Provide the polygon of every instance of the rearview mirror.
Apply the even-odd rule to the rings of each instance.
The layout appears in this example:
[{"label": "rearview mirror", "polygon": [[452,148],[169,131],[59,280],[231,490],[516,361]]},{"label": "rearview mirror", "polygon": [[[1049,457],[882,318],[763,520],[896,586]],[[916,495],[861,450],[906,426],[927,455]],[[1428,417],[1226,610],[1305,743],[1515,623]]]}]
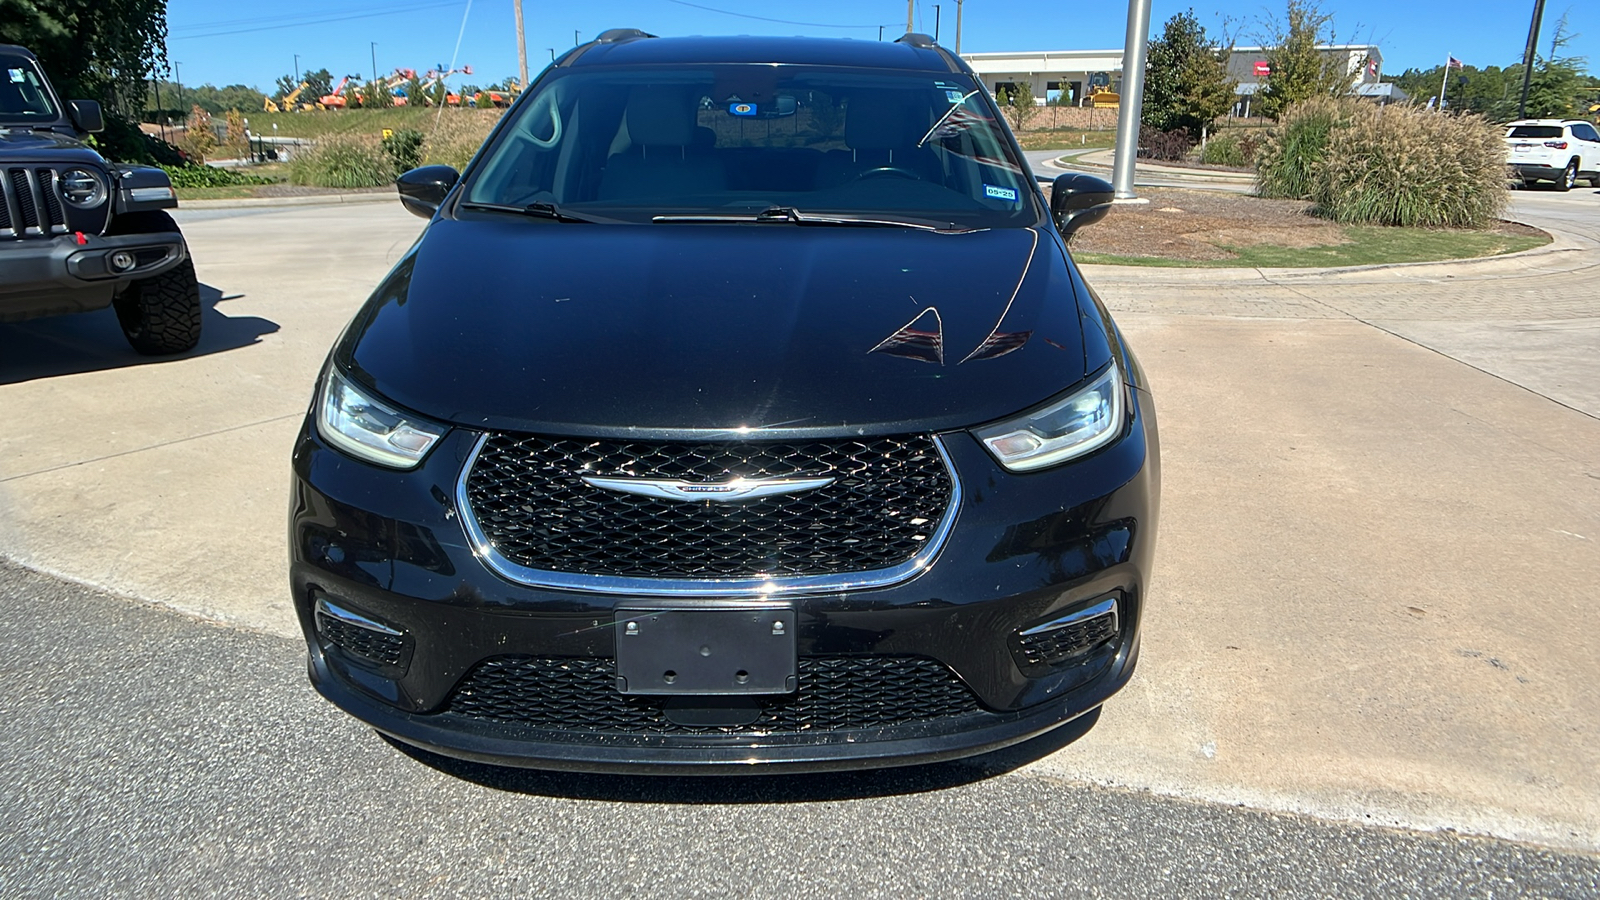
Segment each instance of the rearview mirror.
[{"label": "rearview mirror", "polygon": [[402,204],[410,212],[424,218],[431,218],[459,179],[460,175],[454,168],[446,165],[431,165],[410,170],[400,175],[396,183]]},{"label": "rearview mirror", "polygon": [[104,131],[104,120],[100,105],[96,101],[86,100],[71,100],[68,105],[70,117],[76,127],[80,132],[89,133],[98,133]]},{"label": "rearview mirror", "polygon": [[1079,229],[1102,219],[1110,209],[1114,196],[1113,185],[1101,178],[1081,173],[1074,173],[1057,177],[1052,184],[1051,211],[1056,228],[1064,238],[1068,238]]}]

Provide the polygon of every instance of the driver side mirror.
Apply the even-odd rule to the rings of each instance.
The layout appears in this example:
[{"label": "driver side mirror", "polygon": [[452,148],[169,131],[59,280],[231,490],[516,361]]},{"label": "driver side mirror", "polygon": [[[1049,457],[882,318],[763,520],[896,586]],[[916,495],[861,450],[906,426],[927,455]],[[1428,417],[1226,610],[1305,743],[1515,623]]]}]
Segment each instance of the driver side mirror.
[{"label": "driver side mirror", "polygon": [[1063,237],[1068,239],[1079,229],[1100,220],[1109,212],[1114,196],[1113,185],[1101,178],[1081,173],[1073,173],[1060,176],[1053,181],[1050,204],[1052,217],[1056,227]]},{"label": "driver side mirror", "polygon": [[104,131],[104,120],[100,105],[96,101],[86,100],[73,100],[68,103],[68,110],[73,124],[80,132],[89,133],[98,133]]},{"label": "driver side mirror", "polygon": [[412,213],[424,218],[431,218],[460,178],[460,174],[452,167],[444,165],[431,165],[410,170],[397,177],[396,185],[403,206]]}]

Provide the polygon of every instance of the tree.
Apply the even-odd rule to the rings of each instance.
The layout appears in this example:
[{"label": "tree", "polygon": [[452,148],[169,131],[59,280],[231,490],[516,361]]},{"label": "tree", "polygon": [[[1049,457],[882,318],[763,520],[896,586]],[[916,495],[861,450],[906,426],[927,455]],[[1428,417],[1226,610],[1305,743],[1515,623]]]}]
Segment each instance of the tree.
[{"label": "tree", "polygon": [[66,97],[97,98],[103,102],[110,114],[133,120],[143,105],[145,79],[152,71],[166,68],[166,0],[0,0],[0,42],[28,46],[39,58],[50,79]]},{"label": "tree", "polygon": [[1037,113],[1034,94],[1031,82],[1025,80],[1016,83],[1009,89],[1002,89],[999,95],[996,99],[1010,122],[1014,132],[1020,134]]},{"label": "tree", "polygon": [[1565,118],[1577,116],[1586,111],[1588,105],[1582,101],[1593,91],[1583,70],[1588,60],[1582,57],[1564,57],[1559,54],[1565,46],[1579,36],[1569,31],[1565,12],[1558,22],[1551,39],[1551,48],[1548,56],[1538,56],[1529,83],[1526,116],[1536,118]]},{"label": "tree", "polygon": [[212,118],[210,114],[198,106],[194,106],[190,111],[184,133],[177,141],[177,145],[186,153],[194,163],[203,163],[217,149],[217,139],[212,127]]},{"label": "tree", "polygon": [[1263,23],[1266,33],[1262,40],[1270,72],[1256,98],[1255,104],[1263,114],[1276,118],[1288,105],[1317,96],[1340,96],[1349,90],[1352,80],[1345,57],[1321,54],[1317,46],[1334,43],[1333,16],[1323,12],[1315,0],[1288,0],[1284,23],[1273,20]]},{"label": "tree", "polygon": [[1183,130],[1194,136],[1228,110],[1235,101],[1236,81],[1227,75],[1226,60],[1229,52],[1210,40],[1191,10],[1168,19],[1161,38],[1150,43],[1143,100],[1143,122],[1158,131]]},{"label": "tree", "polygon": [[361,108],[384,108],[393,106],[393,96],[386,82],[380,81],[369,81],[360,87],[357,92]]}]

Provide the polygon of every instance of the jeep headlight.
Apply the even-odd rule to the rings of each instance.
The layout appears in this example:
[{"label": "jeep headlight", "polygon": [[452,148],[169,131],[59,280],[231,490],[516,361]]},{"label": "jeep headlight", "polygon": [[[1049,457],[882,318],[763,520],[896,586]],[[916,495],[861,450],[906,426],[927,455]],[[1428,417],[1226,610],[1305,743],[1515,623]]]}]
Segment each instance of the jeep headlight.
[{"label": "jeep headlight", "polygon": [[1090,453],[1115,439],[1123,430],[1126,414],[1125,390],[1118,367],[1114,361],[1086,385],[1063,398],[1005,421],[973,431],[1000,464],[1013,471],[1031,471],[1059,464]]},{"label": "jeep headlight", "polygon": [[326,440],[341,450],[361,460],[392,468],[413,469],[448,430],[445,426],[423,421],[400,412],[362,392],[334,368],[330,369],[317,403],[316,420],[318,432]]},{"label": "jeep headlight", "polygon": [[87,169],[75,168],[63,171],[59,177],[60,190],[67,203],[80,208],[89,209],[101,205],[107,197],[107,186],[105,181],[99,174]]}]

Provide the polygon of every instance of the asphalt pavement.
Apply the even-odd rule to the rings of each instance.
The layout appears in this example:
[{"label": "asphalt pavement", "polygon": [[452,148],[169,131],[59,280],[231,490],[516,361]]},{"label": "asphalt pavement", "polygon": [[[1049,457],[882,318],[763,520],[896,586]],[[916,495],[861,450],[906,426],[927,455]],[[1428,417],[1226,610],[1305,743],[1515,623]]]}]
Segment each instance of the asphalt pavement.
[{"label": "asphalt pavement", "polygon": [[1600,895],[1600,859],[1508,842],[1341,824],[1071,783],[1014,766],[1043,751],[1036,747],[944,765],[841,775],[715,779],[582,776],[499,769],[402,752],[321,701],[305,682],[303,649],[293,640],[205,623],[0,563],[0,603],[13,614],[0,618],[0,720],[0,897],[576,897],[1218,897],[1592,897]]}]

